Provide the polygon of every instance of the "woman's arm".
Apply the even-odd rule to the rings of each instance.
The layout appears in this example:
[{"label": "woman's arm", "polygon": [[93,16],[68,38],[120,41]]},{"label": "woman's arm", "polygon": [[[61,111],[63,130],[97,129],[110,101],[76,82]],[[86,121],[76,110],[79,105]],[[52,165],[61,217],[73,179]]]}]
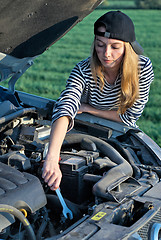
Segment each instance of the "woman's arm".
[{"label": "woman's arm", "polygon": [[43,170],[42,177],[43,177],[45,182],[47,183],[51,190],[55,190],[59,187],[62,175],[62,174],[59,167],[59,160],[61,147],[66,134],[69,122],[69,117],[68,119],[67,115],[56,120],[53,124],[51,129],[50,140],[49,146],[45,161],[43,166]]},{"label": "woman's arm", "polygon": [[110,110],[100,110],[93,107],[88,104],[83,104],[85,103],[81,104],[79,111],[78,109],[78,114],[82,113],[83,112],[89,113],[93,115],[107,119],[112,120],[119,122],[123,122],[122,121],[120,118],[118,113],[116,112],[118,111]]}]

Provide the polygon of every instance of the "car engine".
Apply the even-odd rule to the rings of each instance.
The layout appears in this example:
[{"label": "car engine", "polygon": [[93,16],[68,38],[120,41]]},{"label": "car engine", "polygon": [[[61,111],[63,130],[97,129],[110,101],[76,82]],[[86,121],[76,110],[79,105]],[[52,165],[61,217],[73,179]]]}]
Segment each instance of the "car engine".
[{"label": "car engine", "polygon": [[[101,127],[97,124],[85,123],[80,120],[75,120],[75,126],[73,130],[67,134],[61,150],[60,161],[60,167],[63,175],[60,188],[63,196],[68,207],[73,213],[73,219],[65,218],[62,212],[62,207],[56,194],[46,184],[41,177],[43,164],[48,149],[50,130],[50,121],[40,116],[40,112],[31,109],[19,114],[14,112],[10,120],[3,123],[3,115],[0,119],[1,123],[0,132],[0,239],[90,239],[93,235],[92,239],[124,239],[121,235],[111,238],[94,238],[95,234],[102,228],[99,222],[103,220],[112,227],[109,231],[113,231],[113,226],[131,227],[135,226],[140,219],[144,217],[156,208],[158,213],[158,202],[152,200],[160,198],[157,194],[161,187],[160,183],[161,171],[161,163],[159,157],[154,150],[155,145],[151,148],[147,146],[144,140],[140,137],[143,133],[139,130],[135,129],[130,129],[124,134],[113,137],[111,128]],[[160,213],[157,220],[161,220]],[[140,230],[140,236],[142,236],[142,230]]]}]

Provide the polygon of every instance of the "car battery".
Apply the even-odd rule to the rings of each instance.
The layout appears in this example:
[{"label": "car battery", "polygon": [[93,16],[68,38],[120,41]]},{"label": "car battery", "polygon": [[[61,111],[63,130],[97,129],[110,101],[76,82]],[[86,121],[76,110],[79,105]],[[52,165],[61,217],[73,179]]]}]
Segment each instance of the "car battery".
[{"label": "car battery", "polygon": [[62,172],[62,179],[60,187],[64,198],[66,198],[71,201],[75,203],[80,204],[88,200],[92,190],[90,184],[87,182],[83,180],[84,175],[89,172],[88,171],[89,167],[88,165],[93,161],[93,157],[85,157],[78,154],[72,155],[71,156],[69,152],[69,155],[64,155],[66,154],[61,155],[60,166],[60,168]]}]

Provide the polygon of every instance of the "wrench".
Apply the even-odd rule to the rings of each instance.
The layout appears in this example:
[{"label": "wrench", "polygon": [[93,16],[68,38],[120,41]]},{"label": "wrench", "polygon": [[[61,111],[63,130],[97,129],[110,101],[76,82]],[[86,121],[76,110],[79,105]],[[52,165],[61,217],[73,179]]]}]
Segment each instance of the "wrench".
[{"label": "wrench", "polygon": [[63,208],[63,214],[65,218],[68,218],[68,214],[71,221],[73,219],[73,215],[72,211],[68,208],[64,200],[59,188],[55,190],[58,197]]}]

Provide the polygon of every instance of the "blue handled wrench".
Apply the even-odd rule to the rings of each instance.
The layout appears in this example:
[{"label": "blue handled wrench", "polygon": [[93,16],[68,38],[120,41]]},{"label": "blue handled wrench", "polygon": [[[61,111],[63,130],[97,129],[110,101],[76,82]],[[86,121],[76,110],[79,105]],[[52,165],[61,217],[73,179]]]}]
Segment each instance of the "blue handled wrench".
[{"label": "blue handled wrench", "polygon": [[68,208],[64,200],[59,188],[55,190],[58,197],[63,208],[63,214],[65,218],[68,218],[68,215],[71,221],[73,219],[73,215],[72,211]]}]

